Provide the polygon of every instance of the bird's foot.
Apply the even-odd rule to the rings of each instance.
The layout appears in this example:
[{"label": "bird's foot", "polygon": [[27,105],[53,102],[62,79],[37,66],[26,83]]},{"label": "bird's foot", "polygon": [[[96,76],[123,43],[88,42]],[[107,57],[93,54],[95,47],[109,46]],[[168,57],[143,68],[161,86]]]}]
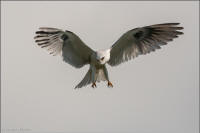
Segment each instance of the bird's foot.
[{"label": "bird's foot", "polygon": [[108,87],[113,87],[112,83],[109,81],[108,80],[108,85],[107,83]]},{"label": "bird's foot", "polygon": [[95,82],[94,82],[91,87],[93,88],[97,87]]}]

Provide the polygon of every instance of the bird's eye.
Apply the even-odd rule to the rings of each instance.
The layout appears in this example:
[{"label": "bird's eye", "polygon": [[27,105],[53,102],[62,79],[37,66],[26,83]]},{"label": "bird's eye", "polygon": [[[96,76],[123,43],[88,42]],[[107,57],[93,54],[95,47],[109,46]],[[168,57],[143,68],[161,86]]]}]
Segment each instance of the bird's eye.
[{"label": "bird's eye", "polygon": [[104,60],[104,57],[102,57],[101,60]]}]

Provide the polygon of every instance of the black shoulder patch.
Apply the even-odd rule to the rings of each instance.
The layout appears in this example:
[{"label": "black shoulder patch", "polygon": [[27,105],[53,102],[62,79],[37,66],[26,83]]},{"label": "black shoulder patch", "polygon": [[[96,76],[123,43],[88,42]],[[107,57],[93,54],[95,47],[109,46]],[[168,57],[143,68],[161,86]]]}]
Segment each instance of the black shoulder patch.
[{"label": "black shoulder patch", "polygon": [[61,37],[62,40],[65,41],[69,38],[66,34],[63,34]]},{"label": "black shoulder patch", "polygon": [[144,34],[144,32],[143,31],[139,31],[133,34],[133,35],[136,39],[140,39]]}]

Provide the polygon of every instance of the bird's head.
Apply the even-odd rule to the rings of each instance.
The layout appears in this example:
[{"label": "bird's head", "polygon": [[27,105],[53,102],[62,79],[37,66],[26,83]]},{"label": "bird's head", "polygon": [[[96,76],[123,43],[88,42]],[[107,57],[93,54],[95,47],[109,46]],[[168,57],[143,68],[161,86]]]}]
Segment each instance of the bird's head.
[{"label": "bird's head", "polygon": [[107,50],[100,50],[96,52],[96,58],[98,63],[103,64],[107,63],[109,61],[110,57],[110,49],[105,49]]}]

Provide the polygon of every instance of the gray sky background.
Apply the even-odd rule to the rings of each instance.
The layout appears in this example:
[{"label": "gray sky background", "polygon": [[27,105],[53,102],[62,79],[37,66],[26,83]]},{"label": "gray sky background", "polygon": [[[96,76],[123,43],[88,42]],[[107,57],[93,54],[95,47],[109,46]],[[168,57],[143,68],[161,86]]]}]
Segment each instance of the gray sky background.
[{"label": "gray sky background", "polygon": [[[199,25],[198,2],[171,2],[167,1],[163,2],[159,1],[155,2],[133,2],[129,1],[125,2],[104,1],[98,2],[42,2],[38,1],[32,2],[7,2],[3,1],[1,12],[1,35],[2,39],[1,46],[1,58],[2,72],[1,79],[2,83],[1,88],[2,95],[1,99],[2,111],[2,131],[8,133],[10,129],[15,133],[28,129],[26,132],[64,132],[68,133],[75,132],[93,133],[97,132],[108,133],[129,133],[198,133],[199,104],[198,100],[199,96],[199,45],[198,41],[199,35]],[[34,42],[33,38],[38,27],[45,26],[54,27],[72,31],[78,35],[88,45],[95,50],[108,48],[126,31],[137,27],[166,22],[180,22],[184,29],[185,34],[176,39],[168,45],[157,51],[148,55],[142,56],[116,67],[112,68],[108,65],[109,76],[115,88],[107,88],[106,82],[100,82],[97,89],[93,89],[89,86],[78,90],[73,89],[83,78],[88,69],[88,65],[80,69],[76,69],[62,61],[61,57],[55,57],[48,55],[46,51],[38,47]]]}]

